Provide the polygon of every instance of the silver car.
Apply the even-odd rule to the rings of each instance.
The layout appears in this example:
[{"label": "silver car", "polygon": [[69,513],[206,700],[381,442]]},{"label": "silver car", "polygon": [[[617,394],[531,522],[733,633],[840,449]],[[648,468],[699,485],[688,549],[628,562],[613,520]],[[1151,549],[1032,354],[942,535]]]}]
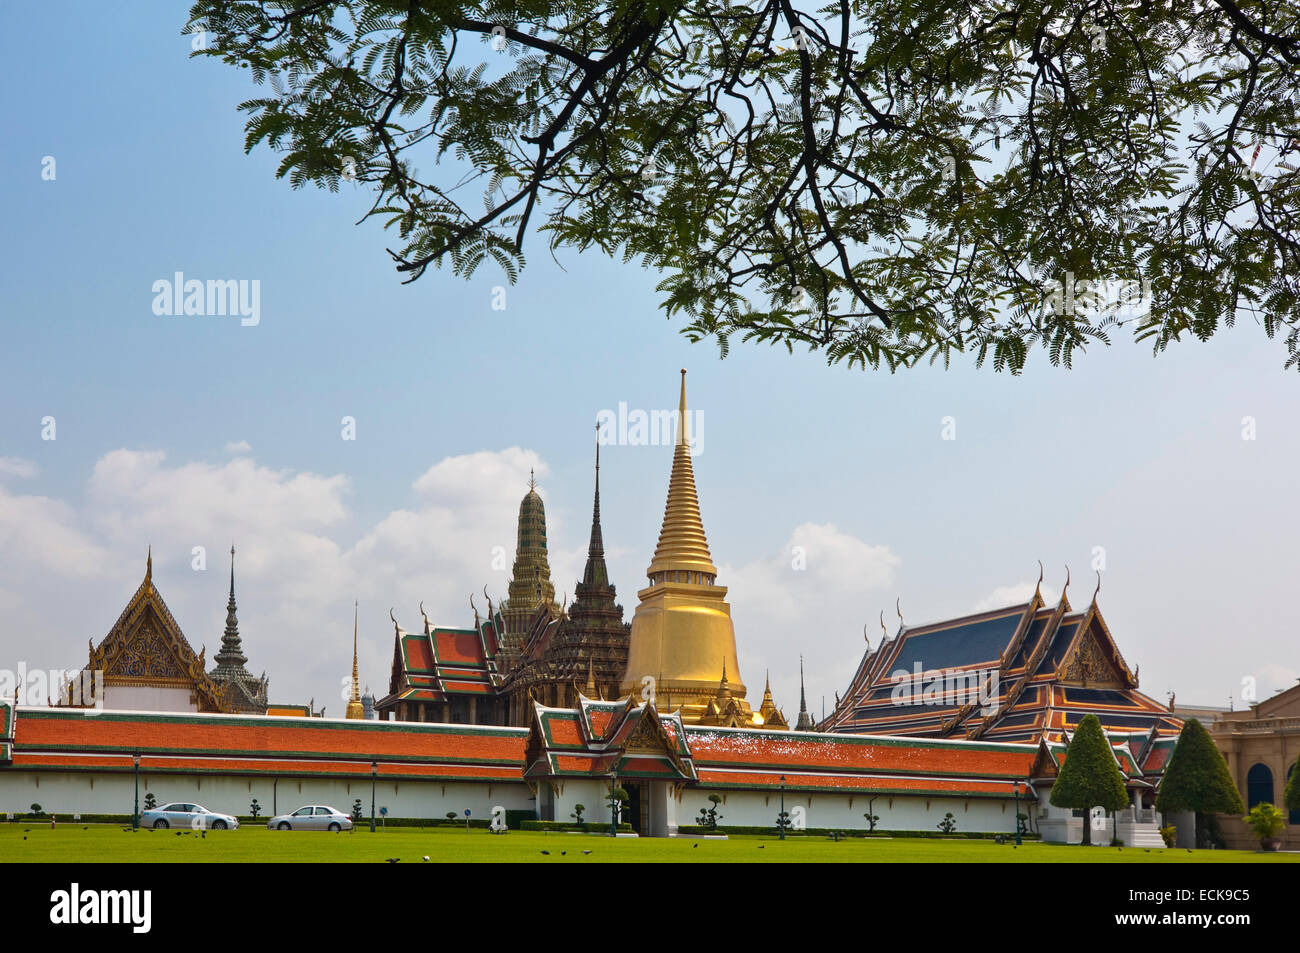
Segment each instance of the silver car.
[{"label": "silver car", "polygon": [[336,832],[352,829],[353,825],[351,818],[331,807],[322,805],[310,805],[302,807],[290,814],[276,815],[269,820],[267,825],[269,830],[326,830]]},{"label": "silver car", "polygon": [[239,825],[236,817],[210,811],[201,805],[182,802],[174,802],[153,809],[142,811],[140,818],[141,826],[157,829],[178,828],[196,830],[210,830],[238,829]]}]

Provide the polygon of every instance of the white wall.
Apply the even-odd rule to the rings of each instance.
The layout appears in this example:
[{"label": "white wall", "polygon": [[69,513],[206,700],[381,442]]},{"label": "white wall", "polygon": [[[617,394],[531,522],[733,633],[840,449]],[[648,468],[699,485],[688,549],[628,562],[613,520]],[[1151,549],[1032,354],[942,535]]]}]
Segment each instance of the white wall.
[{"label": "white wall", "polygon": [[[273,779],[161,774],[141,771],[139,796],[142,806],[147,793],[152,792],[159,804],[175,801],[198,803],[213,811],[247,816],[252,798],[258,799],[263,817],[290,812],[304,804],[322,803],[350,814],[354,799],[361,798],[364,817],[370,817],[371,785],[368,779],[347,780],[282,778],[276,783]],[[133,774],[97,774],[0,769],[0,814],[28,812],[32,803],[39,803],[45,812],[70,817],[75,813],[107,813],[131,815],[135,791]],[[450,810],[461,816],[467,807],[475,818],[487,818],[495,805],[511,810],[533,810],[534,804],[527,786],[521,782],[488,785],[483,783],[379,780],[375,786],[375,808],[388,807],[388,816],[442,818]]]},{"label": "white wall", "polygon": [[[1004,832],[1013,835],[1015,828],[1014,801],[979,798],[928,798],[920,796],[876,796],[872,810],[878,817],[877,830],[909,830],[937,832],[946,813],[952,812],[957,832]],[[781,802],[780,792],[713,791],[702,786],[682,791],[676,807],[676,823],[682,825],[695,824],[701,807],[709,808],[708,794],[718,793],[725,801],[718,805],[721,826],[763,826],[775,828]],[[865,829],[869,826],[865,817],[871,798],[860,794],[797,793],[786,791],[785,808],[794,824],[806,828]]]},{"label": "white wall", "polygon": [[[220,813],[247,815],[252,798],[257,797],[263,817],[290,812],[305,804],[324,803],[350,814],[354,799],[361,798],[363,816],[370,817],[371,789],[369,779],[279,779],[183,775],[141,771],[140,801],[151,791],[159,804],[175,801],[195,802]],[[135,779],[131,773],[98,774],[0,769],[0,813],[26,813],[35,802],[46,812],[70,819],[74,813],[131,814]],[[375,809],[386,806],[390,817],[442,818],[451,810],[461,817],[467,807],[475,818],[487,818],[495,805],[511,810],[534,810],[536,805],[526,784],[380,780],[375,786]],[[957,832],[1014,832],[1014,806],[1011,800],[904,797],[879,796],[874,803],[878,829],[936,831],[946,812],[953,813]],[[869,798],[862,795],[786,793],[785,805],[795,822],[809,828],[865,829]],[[705,787],[687,788],[674,798],[668,785],[654,784],[647,793],[652,799],[652,826],[674,833],[677,825],[693,825],[712,790]],[[780,804],[779,792],[716,791],[725,801],[719,805],[722,825],[775,827]],[[609,823],[606,780],[566,780],[555,794],[555,821],[571,822],[575,803],[583,803],[588,824]]]},{"label": "white wall", "polygon": [[197,712],[197,706],[191,702],[192,691],[188,688],[171,688],[144,686],[123,686],[110,684],[104,687],[104,708],[111,710],[189,713]]}]

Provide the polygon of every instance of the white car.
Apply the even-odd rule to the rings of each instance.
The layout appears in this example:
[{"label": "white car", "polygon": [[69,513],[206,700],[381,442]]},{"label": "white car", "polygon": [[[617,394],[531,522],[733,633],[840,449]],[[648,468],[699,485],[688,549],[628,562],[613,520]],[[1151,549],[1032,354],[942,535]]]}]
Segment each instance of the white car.
[{"label": "white car", "polygon": [[291,814],[277,815],[271,818],[267,824],[269,830],[325,830],[336,832],[352,829],[353,825],[351,818],[331,807],[322,805],[310,805],[299,808]]},{"label": "white car", "polygon": [[237,818],[233,816],[212,812],[201,805],[181,802],[174,802],[153,809],[142,811],[140,818],[140,826],[158,829],[176,828],[198,830],[210,830],[238,829],[239,825]]}]

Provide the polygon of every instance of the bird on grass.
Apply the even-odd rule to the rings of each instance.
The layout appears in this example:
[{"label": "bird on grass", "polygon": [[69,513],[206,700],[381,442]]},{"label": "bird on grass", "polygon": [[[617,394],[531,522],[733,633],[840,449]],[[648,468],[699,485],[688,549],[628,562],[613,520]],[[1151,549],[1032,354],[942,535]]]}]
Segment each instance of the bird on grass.
[{"label": "bird on grass", "polygon": [[767,845],[758,845],[758,849],[765,849],[765,846]]},{"label": "bird on grass", "polygon": [[391,864],[399,862],[400,858],[386,858],[387,862]]},{"label": "bird on grass", "polygon": [[424,862],[429,862],[430,859],[428,855],[424,855],[422,858],[423,863]]},{"label": "bird on grass", "polygon": [[562,849],[561,854],[563,856],[567,854],[567,851],[563,851]]},{"label": "bird on grass", "polygon": [[698,843],[694,843],[693,846],[693,848],[698,848]]},{"label": "bird on grass", "polygon": [[541,854],[550,856],[548,855],[551,853],[547,850],[541,850]]},{"label": "bird on grass", "polygon": [[592,853],[592,850],[588,849],[581,852],[585,855],[588,855]]}]

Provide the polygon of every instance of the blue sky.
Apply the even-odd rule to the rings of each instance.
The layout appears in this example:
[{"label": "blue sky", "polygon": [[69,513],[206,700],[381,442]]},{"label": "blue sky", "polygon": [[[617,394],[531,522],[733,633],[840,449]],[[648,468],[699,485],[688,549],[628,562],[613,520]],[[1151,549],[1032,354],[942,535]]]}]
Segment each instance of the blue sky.
[{"label": "blue sky", "polygon": [[[333,699],[347,670],[352,598],[361,598],[362,678],[382,694],[392,654],[388,607],[414,629],[419,598],[439,623],[465,624],[470,590],[504,594],[506,574],[493,566],[493,546],[513,550],[513,515],[533,465],[549,512],[556,590],[573,590],[590,521],[592,425],[600,409],[674,407],[679,368],[689,368],[689,400],[706,422],[696,471],[706,529],[732,602],[744,678],[756,702],[766,667],[788,717],[798,708],[798,655],[805,655],[812,704],[845,687],[881,608],[917,623],[1016,598],[1047,563],[1047,584],[1058,591],[1069,563],[1076,606],[1091,596],[1093,547],[1107,550],[1101,606],[1122,650],[1153,697],[1223,705],[1253,676],[1262,696],[1294,683],[1298,517],[1288,501],[1297,460],[1295,374],[1282,370],[1285,351],[1250,320],[1206,343],[1184,343],[1158,359],[1131,342],[1089,351],[1067,372],[1037,353],[1018,379],[966,364],[891,374],[829,368],[818,355],[734,343],[725,361],[712,343],[689,344],[656,306],[655,274],[592,255],[560,253],[558,265],[534,235],[523,277],[494,312],[492,290],[506,279],[488,265],[467,282],[440,271],[402,286],[384,249],[397,243],[373,221],[357,226],[368,196],[349,184],[337,194],[293,189],[272,175],[278,157],[263,148],[245,156],[239,102],[255,95],[247,75],[189,55],[182,5],[132,3],[104,19],[90,3],[4,7],[0,44],[8,69],[0,106],[8,121],[0,156],[3,369],[0,384],[0,620],[0,667],[83,665],[86,641],[103,638],[138,582],[151,543],[159,586],[192,643],[214,653],[223,628],[228,544],[239,545],[240,620],[251,668],[268,670],[277,700]],[[671,455],[668,447],[622,446],[602,451],[602,509],[613,578],[630,619],[661,520]],[[260,280],[262,320],[154,315],[152,284],[178,270],[193,278]],[[790,569],[790,547],[808,550],[808,570]],[[192,547],[207,548],[207,572],[191,569]],[[357,419],[357,440],[339,438],[344,415]],[[956,417],[957,440],[940,439],[943,417]],[[43,417],[57,419],[57,440],[41,440]],[[1256,418],[1257,439],[1241,439],[1244,416]],[[56,179],[41,179],[43,157],[55,158]]]}]

